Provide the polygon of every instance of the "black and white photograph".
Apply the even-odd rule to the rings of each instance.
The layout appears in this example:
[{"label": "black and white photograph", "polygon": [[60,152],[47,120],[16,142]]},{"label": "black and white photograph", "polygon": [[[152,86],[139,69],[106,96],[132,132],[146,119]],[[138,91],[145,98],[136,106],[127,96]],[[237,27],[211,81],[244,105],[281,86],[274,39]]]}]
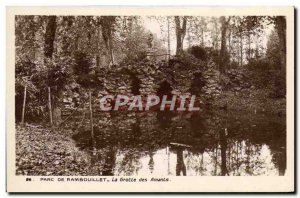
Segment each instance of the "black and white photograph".
[{"label": "black and white photograph", "polygon": [[45,183],[53,178],[68,177],[68,181],[77,181],[83,176],[83,182],[91,182],[93,178],[102,179],[106,182],[134,182],[135,178],[156,184],[172,182],[172,178],[201,178],[205,177],[228,178],[245,178],[262,177],[283,178],[294,171],[288,165],[287,134],[294,131],[287,131],[287,101],[292,99],[287,97],[287,69],[293,70],[293,64],[288,67],[287,42],[287,16],[283,14],[224,14],[212,15],[176,13],[170,14],[101,14],[36,14],[28,12],[27,14],[14,14],[13,32],[14,76],[14,109],[13,113],[14,136],[13,167],[14,176]]}]

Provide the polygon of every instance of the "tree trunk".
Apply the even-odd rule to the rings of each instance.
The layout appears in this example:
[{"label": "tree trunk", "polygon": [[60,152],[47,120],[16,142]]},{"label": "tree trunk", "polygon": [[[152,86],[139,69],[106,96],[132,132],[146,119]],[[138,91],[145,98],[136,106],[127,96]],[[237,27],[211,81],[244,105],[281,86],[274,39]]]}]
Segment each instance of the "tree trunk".
[{"label": "tree trunk", "polygon": [[187,37],[188,41],[188,48],[191,48],[191,40],[190,31],[191,30],[187,29],[187,32],[188,36],[187,34],[188,39]]},{"label": "tree trunk", "polygon": [[55,126],[59,126],[62,121],[61,116],[61,109],[59,105],[60,104],[55,104],[57,105],[54,105],[53,111],[52,116],[53,114],[52,118],[53,116],[53,122]]},{"label": "tree trunk", "polygon": [[92,141],[94,137],[93,124],[93,118],[92,103],[92,99],[91,90],[89,90],[89,102],[90,116],[90,121],[91,129],[91,133]]},{"label": "tree trunk", "polygon": [[201,33],[201,45],[203,48],[205,44],[204,43],[204,28],[202,26]]},{"label": "tree trunk", "polygon": [[240,33],[240,65],[242,68],[243,64],[243,42],[242,33]]},{"label": "tree trunk", "polygon": [[56,16],[49,16],[46,28],[45,37],[44,55],[47,58],[52,58],[52,56],[54,49],[54,43],[56,28],[57,27],[56,20]]},{"label": "tree trunk", "polygon": [[286,78],[286,18],[283,16],[278,16],[276,17],[275,18],[275,28],[277,32],[279,40],[279,47],[280,53],[279,51],[280,63],[279,69],[281,75],[277,75],[276,79],[275,80],[275,95],[281,97],[285,96],[286,94],[286,87],[284,83]]},{"label": "tree trunk", "polygon": [[112,64],[114,64],[114,59],[113,46],[112,38],[110,38],[109,41],[109,49],[111,61]]},{"label": "tree trunk", "polygon": [[[255,54],[255,58],[258,59],[259,57],[259,43],[260,42],[256,41],[256,45]],[[258,40],[257,37],[256,39]]]},{"label": "tree trunk", "polygon": [[277,16],[275,19],[275,26],[279,39],[280,57],[280,61],[281,63],[280,68],[283,72],[285,70],[286,66],[286,20],[284,16]]},{"label": "tree trunk", "polygon": [[76,35],[74,41],[75,39],[74,43],[74,47],[76,52],[79,48],[79,35],[78,34]]},{"label": "tree trunk", "polygon": [[26,95],[27,87],[25,84],[24,91],[23,105],[22,112],[22,120],[21,123],[23,127],[24,125],[24,121],[25,113],[26,99]]},{"label": "tree trunk", "polygon": [[182,19],[182,27],[181,25],[180,18],[179,16],[175,16],[175,20],[176,34],[176,39],[177,43],[176,48],[176,55],[178,55],[182,53],[183,51],[183,43],[186,32],[187,17],[186,19],[185,15]]},{"label": "tree trunk", "polygon": [[231,51],[232,53],[231,46],[231,34],[232,36],[231,28],[229,28],[228,42],[228,52],[230,60],[231,58]]},{"label": "tree trunk", "polygon": [[226,42],[226,36],[227,28],[230,18],[226,21],[226,19],[223,15],[220,19],[221,25],[221,48],[219,56],[219,68],[221,73],[224,73],[226,70],[227,66],[226,59],[227,55]]},{"label": "tree trunk", "polygon": [[96,58],[96,64],[98,70],[100,66],[100,58],[99,54],[97,54],[95,60]]},{"label": "tree trunk", "polygon": [[51,89],[52,88],[48,87],[48,102],[49,114],[51,127],[53,124],[52,112],[51,99]]},{"label": "tree trunk", "polygon": [[248,32],[248,63],[250,61],[251,57],[251,34],[252,33]]},{"label": "tree trunk", "polygon": [[[55,16],[49,16],[48,19],[46,27],[45,35],[44,52],[44,63],[46,63],[52,59],[54,48],[55,35],[57,27],[57,21],[56,23],[57,17]],[[54,78],[53,80],[49,75],[48,78],[48,98],[49,102],[50,118],[50,122],[52,126],[54,124],[52,123],[59,124],[61,117],[59,105],[57,104],[60,98],[61,93],[60,89],[59,91],[55,93],[56,97],[53,97],[53,101],[51,101],[51,90],[50,86],[55,86],[53,83]],[[53,104],[53,108],[52,106],[51,104]]]},{"label": "tree trunk", "polygon": [[170,25],[169,16],[167,19],[168,21],[168,25],[167,23],[168,27],[168,63],[170,60]]},{"label": "tree trunk", "polygon": [[223,131],[224,130],[220,131],[220,138],[221,154],[221,175],[224,176],[228,174],[226,162],[226,156],[227,146],[227,142],[225,130]]},{"label": "tree trunk", "polygon": [[111,58],[111,63],[114,63],[113,45],[113,35],[112,37],[113,31],[113,26],[115,22],[115,16],[102,16],[101,19],[100,23],[102,28],[102,36],[106,46],[109,52],[110,60]]}]

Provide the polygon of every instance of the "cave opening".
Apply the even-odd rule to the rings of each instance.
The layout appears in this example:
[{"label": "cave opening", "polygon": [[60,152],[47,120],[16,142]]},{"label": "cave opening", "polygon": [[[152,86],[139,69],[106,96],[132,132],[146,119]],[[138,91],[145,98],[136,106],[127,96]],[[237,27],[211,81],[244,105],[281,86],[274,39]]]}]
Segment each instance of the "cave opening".
[{"label": "cave opening", "polygon": [[197,95],[201,93],[202,89],[205,85],[205,82],[203,76],[201,72],[196,72],[195,74],[194,72],[192,83],[190,89],[190,93],[193,95]]},{"label": "cave opening", "polygon": [[172,89],[173,91],[171,84],[167,81],[165,80],[159,84],[159,87],[157,91],[157,95],[161,98],[164,96],[162,95],[167,95],[168,97],[168,98],[172,96]]},{"label": "cave opening", "polygon": [[131,90],[132,94],[136,95],[140,95],[141,81],[135,74],[131,73],[130,75],[131,83]]}]

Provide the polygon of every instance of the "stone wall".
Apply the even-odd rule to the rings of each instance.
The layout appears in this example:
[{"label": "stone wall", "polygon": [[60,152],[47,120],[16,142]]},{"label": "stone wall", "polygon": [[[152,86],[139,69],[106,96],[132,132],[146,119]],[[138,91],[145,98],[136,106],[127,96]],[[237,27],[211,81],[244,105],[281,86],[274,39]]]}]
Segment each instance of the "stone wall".
[{"label": "stone wall", "polygon": [[[219,96],[221,92],[219,77],[219,73],[216,69],[214,63],[206,63],[195,60],[183,61],[179,58],[174,58],[169,64],[164,61],[160,61],[144,60],[139,62],[114,65],[107,69],[103,68],[95,72],[100,82],[103,82],[93,90],[93,104],[98,107],[99,103],[99,98],[109,94],[115,95],[122,94],[130,96],[137,95],[147,96],[148,95],[156,95],[159,90],[164,89],[160,86],[164,83],[170,86],[169,90],[165,90],[166,92],[171,91],[172,94],[177,95],[191,95],[191,92],[196,95],[201,96],[201,99],[210,99]],[[64,99],[65,107],[76,107],[79,102],[79,97],[87,99],[87,91],[74,83],[72,89],[64,93]],[[192,86],[198,88],[191,91]],[[202,83],[199,83],[199,78]]]}]

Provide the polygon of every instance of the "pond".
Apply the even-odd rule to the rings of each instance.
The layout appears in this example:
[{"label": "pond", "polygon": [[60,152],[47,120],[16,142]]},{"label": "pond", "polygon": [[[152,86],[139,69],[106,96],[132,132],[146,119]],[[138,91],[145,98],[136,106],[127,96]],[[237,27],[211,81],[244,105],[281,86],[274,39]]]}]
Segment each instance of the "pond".
[{"label": "pond", "polygon": [[92,136],[88,123],[79,128],[79,132],[73,137],[78,147],[89,154],[91,158],[91,169],[90,175],[141,176],[234,176],[247,175],[251,176],[262,175],[284,175],[286,167],[286,131],[285,116],[262,114],[257,114],[253,112],[238,112],[221,111],[217,112],[206,112],[202,114],[193,113],[155,112],[129,112],[99,113],[94,116],[94,132]]}]

